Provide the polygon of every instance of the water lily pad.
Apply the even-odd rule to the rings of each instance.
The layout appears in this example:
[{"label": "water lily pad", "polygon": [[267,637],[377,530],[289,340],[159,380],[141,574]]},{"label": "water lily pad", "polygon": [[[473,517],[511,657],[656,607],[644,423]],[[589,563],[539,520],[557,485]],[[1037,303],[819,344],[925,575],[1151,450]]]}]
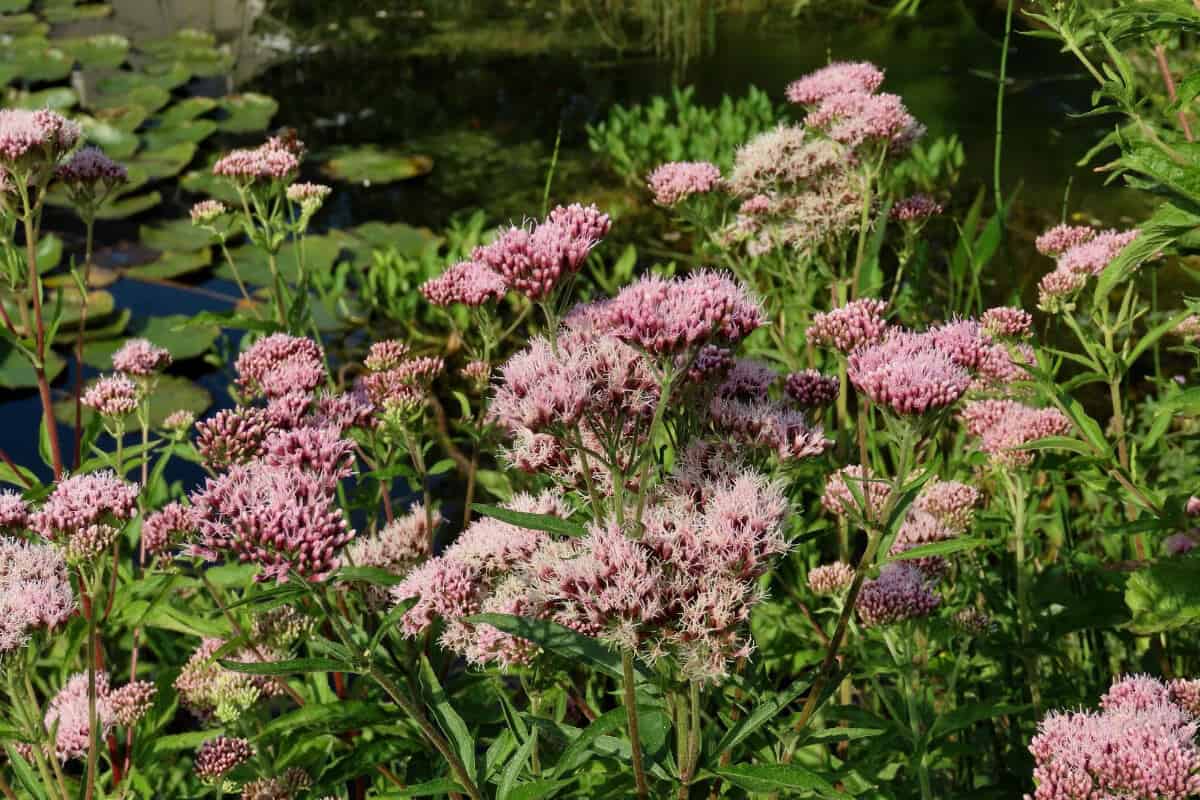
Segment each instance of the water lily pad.
[{"label": "water lily pad", "polygon": [[[58,297],[62,297],[62,316],[61,325],[65,328],[77,326],[82,317],[83,302],[77,288],[73,284],[49,294],[45,307],[53,309],[58,302]],[[89,320],[98,320],[114,311],[115,307],[115,300],[112,294],[104,290],[94,290],[87,293],[86,298]]]},{"label": "water lily pad", "polygon": [[212,174],[210,168],[190,171],[180,178],[180,185],[184,190],[198,194],[203,194],[219,200],[230,206],[235,206],[241,202],[236,190],[227,181]]},{"label": "water lily pad", "polygon": [[98,91],[91,101],[91,106],[98,109],[113,108],[131,104],[141,106],[149,112],[156,111],[169,103],[171,98],[170,91],[159,86],[151,85],[141,85],[126,91]]},{"label": "water lily pad", "polygon": [[227,116],[218,123],[221,131],[235,133],[246,133],[266,130],[278,108],[278,102],[269,96],[255,93],[243,93],[222,98],[220,105]]},{"label": "water lily pad", "polygon": [[24,79],[31,82],[54,82],[66,78],[71,72],[74,66],[74,59],[64,51],[52,46],[44,39],[29,39],[18,45],[12,46],[10,59]]},{"label": "water lily pad", "polygon": [[[127,329],[127,338],[138,337],[145,338],[157,345],[166,348],[177,362],[201,356],[209,350],[220,334],[219,326],[193,323],[188,316],[181,315],[166,316],[136,319]],[[88,343],[84,349],[84,361],[88,365],[100,370],[111,369],[111,357],[125,342],[126,338]]]},{"label": "water lily pad", "polygon": [[158,118],[162,126],[170,126],[193,120],[197,117],[217,107],[217,101],[208,97],[189,97],[173,104],[162,112]]},{"label": "water lily pad", "polygon": [[[5,342],[0,342],[0,387],[11,389],[23,389],[37,386],[36,376],[33,368],[22,353]],[[65,361],[52,350],[46,350],[45,369],[49,381],[53,381],[65,366]]]},{"label": "water lily pad", "polygon": [[[168,415],[177,410],[188,410],[199,416],[212,405],[212,397],[208,391],[185,378],[173,375],[161,375],[158,379],[157,385],[150,399],[149,419],[151,427],[160,427]],[[73,424],[75,411],[73,400],[67,399],[54,404],[55,417],[64,424]],[[132,414],[125,419],[126,428],[132,428],[137,426],[136,416]],[[93,412],[85,407],[82,412],[85,425]]]},{"label": "water lily pad", "polygon": [[208,247],[200,250],[179,252],[173,251],[164,251],[155,261],[128,269],[126,273],[130,278],[160,279],[171,279],[207,268],[212,264],[212,251]]},{"label": "water lily pad", "polygon": [[171,125],[154,128],[147,132],[145,139],[147,147],[151,150],[159,150],[168,148],[183,142],[197,144],[215,133],[217,129],[217,123],[207,119],[178,122]]},{"label": "water lily pad", "polygon": [[[272,282],[269,261],[264,253],[252,245],[247,244],[230,250],[230,255],[237,267],[242,280],[247,283],[260,286],[269,286]],[[340,240],[327,236],[307,236],[303,255],[306,269],[314,274],[328,272],[336,261],[342,246]],[[288,242],[281,248],[277,258],[278,268],[290,284],[298,280],[298,248],[296,242]],[[214,271],[216,275],[227,280],[233,280],[235,275],[223,258]]]},{"label": "water lily pad", "polygon": [[0,16],[0,32],[16,36],[45,36],[49,31],[50,26],[31,13],[24,13]]},{"label": "water lily pad", "polygon": [[209,232],[192,224],[190,219],[178,219],[150,226],[142,225],[139,229],[139,237],[142,244],[158,250],[193,251],[212,245],[212,237]]},{"label": "water lily pad", "polygon": [[96,111],[97,120],[110,124],[122,131],[132,133],[144,122],[149,113],[144,107],[133,105],[126,105]]},{"label": "water lily pad", "polygon": [[156,150],[143,152],[134,159],[130,161],[129,165],[144,168],[151,179],[158,179],[172,177],[180,173],[194,157],[196,150],[196,145],[191,142],[180,142],[171,146]]},{"label": "water lily pad", "polygon": [[70,6],[65,4],[47,5],[43,10],[43,15],[47,21],[53,24],[60,24],[77,21],[101,19],[112,15],[112,9],[110,5],[98,3],[84,5]]},{"label": "water lily pad", "polygon": [[123,160],[128,158],[136,152],[139,146],[139,140],[138,136],[111,123],[90,117],[82,117],[77,120],[80,124],[88,141],[102,148],[107,155],[116,160]]},{"label": "water lily pad", "polygon": [[408,179],[426,174],[433,169],[433,160],[427,156],[406,154],[396,150],[368,145],[354,148],[339,148],[334,151],[334,156],[322,166],[322,172],[333,179],[369,185],[374,184],[384,184]]},{"label": "water lily pad", "polygon": [[[122,309],[99,318],[93,318],[90,313],[84,337],[86,347],[88,342],[110,340],[121,335],[126,328],[132,316],[131,312],[127,309]],[[78,327],[60,329],[54,341],[55,345],[73,345],[78,339]]]},{"label": "water lily pad", "polygon": [[40,91],[16,93],[11,99],[12,106],[28,109],[35,109],[47,108],[61,112],[72,108],[78,104],[79,98],[75,91],[68,87],[54,87]]},{"label": "water lily pad", "polygon": [[78,60],[83,67],[113,69],[118,67],[124,62],[130,46],[129,40],[118,34],[98,34],[87,37],[55,39],[55,44]]},{"label": "water lily pad", "polygon": [[418,256],[427,248],[436,244],[437,236],[427,228],[418,228],[401,223],[370,222],[350,229],[330,232],[330,236],[338,238],[344,246],[352,252],[356,262],[363,263],[369,260],[372,249],[395,248],[401,255],[414,258]]},{"label": "water lily pad", "polygon": [[14,14],[25,11],[31,5],[31,0],[0,0],[0,14]]},{"label": "water lily pad", "polygon": [[118,220],[127,218],[155,207],[162,201],[162,196],[157,190],[146,194],[130,196],[123,196],[107,203],[98,210],[97,218],[103,220]]}]

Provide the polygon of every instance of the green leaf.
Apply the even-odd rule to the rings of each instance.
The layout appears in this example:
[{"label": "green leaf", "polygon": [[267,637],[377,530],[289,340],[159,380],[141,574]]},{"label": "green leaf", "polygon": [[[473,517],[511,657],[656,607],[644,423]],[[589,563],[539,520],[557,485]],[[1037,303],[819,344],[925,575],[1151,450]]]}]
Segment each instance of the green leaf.
[{"label": "green leaf", "polygon": [[255,738],[259,739],[280,734],[291,735],[301,730],[316,728],[320,734],[335,734],[345,731],[366,728],[373,725],[395,721],[395,711],[384,705],[371,701],[339,699],[328,703],[311,703],[283,714],[273,719],[259,730]]},{"label": "green leaf", "polygon": [[129,166],[143,169],[150,179],[160,179],[173,177],[179,174],[194,157],[197,147],[194,142],[183,141],[164,148],[145,152],[129,162]]},{"label": "green leaf", "polygon": [[890,556],[889,561],[914,559],[952,554],[976,548],[987,543],[987,539],[968,537],[959,537],[957,538],[923,544]]},{"label": "green leaf", "polygon": [[[553,773],[556,777],[571,773],[584,763],[592,746],[602,737],[624,728],[627,723],[627,712],[623,706],[604,713],[591,722],[565,749],[554,766]],[[638,706],[639,716],[661,710],[654,706]]]},{"label": "green leaf", "polygon": [[8,762],[20,783],[30,792],[30,796],[39,800],[45,800],[46,796],[40,780],[36,777],[30,764],[20,755],[12,744],[5,742],[4,747],[8,757]]},{"label": "green leaf", "polygon": [[520,512],[484,504],[473,504],[472,509],[479,513],[519,527],[572,537],[581,537],[586,535],[587,531],[583,526],[552,515]]},{"label": "green leaf", "polygon": [[476,772],[475,742],[465,722],[454,708],[439,681],[428,659],[423,653],[420,658],[420,676],[429,698],[429,707],[446,737],[447,736],[463,764],[468,776],[474,776]]},{"label": "green leaf", "polygon": [[140,225],[138,234],[141,243],[148,247],[163,251],[192,251],[207,247],[212,244],[213,238],[211,233],[191,223],[190,219],[177,219],[152,225]]},{"label": "green leaf", "polygon": [[164,126],[173,126],[192,121],[217,107],[218,103],[214,98],[194,96],[185,98],[173,104],[160,113],[157,118],[160,124]]},{"label": "green leaf", "polygon": [[[570,660],[584,660],[610,677],[621,678],[623,674],[620,655],[601,642],[553,622],[498,613],[481,613],[464,619],[471,624],[488,624],[502,631],[528,640],[551,652]],[[648,674],[640,664],[636,668],[644,675]]]},{"label": "green leaf", "polygon": [[360,566],[343,566],[336,571],[333,577],[333,581],[346,582],[359,582],[382,586],[392,586],[398,584],[404,580],[403,576],[397,575],[381,568]]},{"label": "green leaf", "polygon": [[1094,450],[1079,439],[1060,436],[1051,436],[1029,441],[1015,449],[1039,451],[1044,450],[1065,450],[1083,455],[1095,455]]},{"label": "green leaf", "polygon": [[[161,317],[141,318],[134,320],[127,330],[129,338],[139,337],[147,339],[157,346],[167,349],[176,363],[198,357],[206,353],[219,336],[220,330],[218,326],[206,323],[199,323],[184,315],[170,315]],[[84,360],[86,364],[100,370],[112,370],[111,357],[124,344],[126,339],[87,343],[84,348]]]},{"label": "green leaf", "polygon": [[507,800],[539,800],[553,796],[560,789],[572,783],[575,779],[563,780],[538,779],[516,786],[509,795]]},{"label": "green leaf", "polygon": [[333,157],[322,166],[322,172],[330,178],[364,185],[385,184],[417,177],[429,173],[433,167],[433,160],[426,156],[405,154],[395,150],[366,145],[354,148],[339,148],[333,152]]},{"label": "green leaf", "polygon": [[134,154],[139,146],[139,139],[137,135],[119,127],[114,123],[90,117],[82,117],[78,120],[88,141],[99,146],[107,155],[116,160],[122,160],[127,159]]},{"label": "green leaf", "polygon": [[271,97],[255,93],[236,94],[222,98],[219,105],[227,116],[218,122],[218,126],[221,131],[232,133],[247,133],[263,131],[268,127],[272,118],[278,109],[278,103]]},{"label": "green leaf", "polygon": [[276,676],[293,674],[314,673],[347,672],[354,673],[358,671],[351,665],[330,659],[307,657],[274,662],[241,662],[225,659],[217,659],[221,666],[233,671],[247,674]]},{"label": "green leaf", "polygon": [[118,34],[99,34],[83,38],[55,38],[55,45],[73,56],[85,68],[115,69],[124,62],[130,46],[129,40]]},{"label": "green leaf", "polygon": [[[10,389],[24,389],[37,386],[36,372],[24,355],[7,343],[0,341],[0,387]],[[53,381],[61,372],[65,366],[64,360],[51,350],[46,351],[45,370],[48,381]]]},{"label": "green leaf", "polygon": [[1176,239],[1200,226],[1200,216],[1181,209],[1170,203],[1165,203],[1158,207],[1150,218],[1140,226],[1140,234],[1118,254],[1116,258],[1104,269],[1097,282],[1093,300],[1094,306],[1098,308],[1105,302],[1115,287],[1127,279],[1138,266],[1174,243]]},{"label": "green leaf", "polygon": [[133,279],[152,280],[172,279],[208,268],[212,263],[212,252],[210,248],[188,252],[164,251],[154,261],[124,269],[125,276]]},{"label": "green leaf", "polygon": [[465,794],[465,790],[454,780],[447,778],[441,778],[411,786],[401,790],[386,792],[375,796],[380,800],[388,800],[413,797],[438,796],[447,796],[452,793]]},{"label": "green leaf", "polygon": [[979,702],[960,707],[938,715],[929,733],[929,739],[936,739],[971,726],[978,722],[1006,715],[1019,715],[1032,707],[1027,704],[1019,704]]},{"label": "green leaf", "polygon": [[1133,616],[1129,628],[1140,635],[1149,635],[1191,626],[1200,621],[1200,557],[1183,557],[1158,562],[1130,576],[1125,589],[1125,601]]},{"label": "green leaf", "polygon": [[715,774],[748,791],[763,793],[785,790],[800,790],[824,798],[849,798],[850,796],[836,790],[829,782],[813,771],[796,764],[748,764],[733,766],[714,770]]},{"label": "green leaf", "polygon": [[106,221],[121,220],[131,217],[155,207],[161,203],[162,197],[159,192],[154,191],[146,194],[129,197],[123,197],[106,203],[97,211],[97,219]]},{"label": "green leaf", "polygon": [[509,800],[510,793],[513,789],[528,759],[533,748],[537,742],[537,738],[529,735],[518,750],[510,759],[501,778],[497,791],[497,800]]},{"label": "green leaf", "polygon": [[710,756],[709,761],[714,763],[725,753],[731,750],[766,724],[804,693],[810,685],[805,681],[797,681],[785,691],[757,703],[753,711],[739,721],[725,733]]}]

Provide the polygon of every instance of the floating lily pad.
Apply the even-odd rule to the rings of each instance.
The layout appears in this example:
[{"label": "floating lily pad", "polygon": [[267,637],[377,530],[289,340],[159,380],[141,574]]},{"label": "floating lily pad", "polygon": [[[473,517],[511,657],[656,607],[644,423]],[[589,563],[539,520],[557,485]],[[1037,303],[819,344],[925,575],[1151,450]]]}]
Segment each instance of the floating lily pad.
[{"label": "floating lily pad", "polygon": [[91,101],[91,106],[98,109],[113,108],[132,104],[143,107],[149,112],[156,111],[169,103],[171,98],[170,91],[161,87],[152,85],[141,85],[126,91],[98,91]]},{"label": "floating lily pad", "polygon": [[130,46],[129,40],[119,34],[99,34],[88,37],[55,39],[55,44],[78,60],[86,68],[101,68],[110,69],[117,68],[124,62]]},{"label": "floating lily pad", "polygon": [[340,240],[341,244],[351,251],[357,262],[364,263],[369,259],[372,250],[391,247],[396,249],[401,255],[408,257],[417,257],[428,247],[436,245],[437,236],[427,228],[417,228],[401,223],[370,222],[347,230],[331,231],[329,235]]},{"label": "floating lily pad", "polygon": [[72,108],[78,104],[79,100],[78,96],[74,90],[68,87],[55,87],[41,91],[17,93],[11,100],[13,106],[28,109],[35,109],[47,108],[61,112]]},{"label": "floating lily pad", "polygon": [[50,26],[40,20],[33,14],[24,13],[5,16],[0,16],[0,32],[16,36],[45,36],[49,31]]},{"label": "floating lily pad", "polygon": [[31,0],[0,0],[0,14],[14,14],[25,11],[31,5]]},{"label": "floating lily pad", "polygon": [[12,47],[10,60],[19,71],[20,76],[31,82],[52,82],[62,80],[70,74],[74,66],[74,59],[64,51],[51,46],[43,39],[25,40],[24,45]]},{"label": "floating lily pad", "polygon": [[217,129],[217,123],[207,119],[180,122],[167,126],[162,126],[149,130],[145,137],[147,147],[151,150],[159,150],[171,147],[182,142],[197,144],[215,133]]},{"label": "floating lily pad", "polygon": [[[88,342],[111,340],[123,334],[133,314],[127,309],[122,309],[111,314],[98,318],[93,318],[90,314],[85,332],[85,350]],[[73,329],[61,329],[53,342],[57,345],[70,345],[76,342],[78,335],[78,328]]]},{"label": "floating lily pad", "polygon": [[[269,286],[272,282],[268,258],[263,252],[249,243],[229,250],[243,282],[260,286]],[[303,254],[306,269],[311,273],[324,273],[332,268],[341,249],[341,242],[329,236],[307,236]],[[282,275],[292,284],[298,279],[298,245],[294,242],[288,242],[281,248],[277,258],[277,265]],[[228,264],[223,259],[215,269],[216,276],[233,281],[234,275]]]},{"label": "floating lily pad", "polygon": [[155,207],[163,200],[160,192],[154,191],[146,194],[131,196],[124,196],[105,204],[97,211],[97,218],[103,220],[118,220],[127,218]]},{"label": "floating lily pad", "polygon": [[212,252],[208,247],[204,249],[186,252],[165,251],[153,262],[128,269],[126,273],[130,278],[159,279],[170,279],[201,270],[210,266],[212,261]]},{"label": "floating lily pad", "polygon": [[89,117],[82,117],[78,119],[88,141],[101,147],[107,155],[116,160],[123,160],[128,158],[136,152],[139,146],[139,139],[137,135],[122,129],[111,123]]},{"label": "floating lily pad", "polygon": [[206,97],[189,97],[173,104],[162,112],[158,118],[163,126],[175,125],[193,120],[197,117],[214,109],[218,104],[216,100]]},{"label": "floating lily pad", "polygon": [[241,203],[237,192],[226,180],[213,175],[210,169],[191,170],[180,178],[180,185],[184,190],[198,194],[203,194],[219,200],[230,206],[235,206]]},{"label": "floating lily pad", "polygon": [[96,112],[96,118],[100,121],[110,124],[122,131],[131,133],[137,129],[147,117],[149,113],[145,108],[135,105],[125,105],[102,110]]},{"label": "floating lily pad", "polygon": [[243,93],[222,98],[220,106],[228,116],[218,123],[221,131],[234,133],[247,133],[265,130],[278,109],[278,102],[269,96],[255,93]]},{"label": "floating lily pad", "polygon": [[[0,342],[0,387],[11,389],[22,389],[35,387],[37,382],[34,370],[23,354],[5,342]],[[64,360],[53,351],[48,349],[45,358],[45,370],[49,380],[53,381],[65,366]]]},{"label": "floating lily pad", "polygon": [[158,150],[144,152],[131,161],[129,165],[144,168],[151,179],[159,179],[171,177],[179,174],[194,157],[196,150],[196,144],[189,142],[181,142]]},{"label": "floating lily pad", "polygon": [[[212,397],[208,391],[185,378],[173,375],[161,375],[158,379],[157,385],[150,399],[149,420],[151,427],[160,427],[167,416],[178,410],[188,410],[199,416],[212,405]],[[54,411],[56,419],[65,424],[73,424],[75,411],[73,400],[69,399],[54,404]],[[137,426],[136,416],[132,414],[125,419],[126,428],[133,428]],[[93,412],[85,407],[83,411],[83,420],[86,425]]]},{"label": "floating lily pad", "polygon": [[322,172],[333,179],[368,185],[389,183],[425,175],[433,169],[433,160],[427,156],[406,154],[399,151],[369,145],[355,148],[340,148],[334,151],[334,156],[322,166]]},{"label": "floating lily pad", "polygon": [[158,250],[193,251],[212,245],[212,235],[207,231],[192,224],[189,219],[178,219],[150,226],[142,225],[139,229],[139,238],[142,244]]},{"label": "floating lily pad", "polygon": [[168,350],[176,362],[198,357],[207,352],[220,334],[219,326],[198,324],[183,315],[166,316],[136,319],[127,329],[126,337],[89,343],[84,348],[84,363],[101,370],[112,369],[111,357],[129,338],[140,337]]},{"label": "floating lily pad", "polygon": [[[46,301],[46,308],[53,309],[58,301],[58,296],[62,297],[62,316],[61,325],[66,328],[77,326],[82,317],[82,299],[76,287],[72,284],[51,294]],[[94,290],[87,293],[86,297],[89,320],[97,320],[115,311],[115,300],[111,293],[104,290]]]},{"label": "floating lily pad", "polygon": [[84,20],[101,19],[112,15],[112,6],[105,4],[96,3],[76,6],[70,6],[63,4],[48,6],[43,9],[43,15],[47,21],[53,24],[60,24]]}]

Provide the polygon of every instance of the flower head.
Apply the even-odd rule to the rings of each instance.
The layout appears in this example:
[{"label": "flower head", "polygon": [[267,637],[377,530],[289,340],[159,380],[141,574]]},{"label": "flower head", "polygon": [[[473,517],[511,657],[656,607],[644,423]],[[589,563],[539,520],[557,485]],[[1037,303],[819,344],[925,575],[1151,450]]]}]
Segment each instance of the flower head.
[{"label": "flower head", "polygon": [[827,407],[836,400],[839,390],[839,381],[837,377],[823,375],[812,369],[787,375],[784,389],[787,397],[803,409],[818,409]]},{"label": "flower head", "polygon": [[110,375],[98,379],[85,391],[81,399],[82,404],[93,409],[105,417],[112,419],[120,419],[133,412],[138,408],[141,400],[141,393],[137,385],[131,380],[123,375]]},{"label": "flower head", "polygon": [[155,345],[145,338],[135,338],[127,341],[112,357],[113,368],[124,374],[142,377],[152,375],[161,371],[171,364],[172,357],[169,351]]},{"label": "flower head", "polygon": [[1098,275],[1112,262],[1121,251],[1139,235],[1139,230],[1125,231],[1108,230],[1097,233],[1087,241],[1076,245],[1062,253],[1058,258],[1056,269],[1071,273],[1089,275]]},{"label": "flower head", "polygon": [[870,94],[878,90],[884,79],[883,70],[868,62],[834,62],[789,84],[786,90],[786,96],[789,102],[802,105],[813,105],[833,95],[856,92]]},{"label": "flower head", "polygon": [[93,558],[108,547],[126,521],[132,518],[136,512],[138,486],[119,479],[111,470],[71,476],[61,481],[39,509],[30,517],[30,527],[48,540],[62,546],[70,560]]},{"label": "flower head", "polygon": [[246,462],[261,455],[264,440],[274,428],[266,410],[251,406],[240,406],[233,409],[223,409],[210,418],[196,423],[197,436],[195,444],[204,464],[211,469],[223,469],[235,464]]},{"label": "flower head", "polygon": [[287,182],[294,178],[299,168],[299,155],[283,141],[273,137],[259,147],[250,149],[236,149],[226,154],[216,161],[212,169],[214,175],[225,178],[242,185],[249,185],[258,182]]},{"label": "flower head", "polygon": [[612,221],[609,215],[602,213],[595,204],[585,205],[574,203],[566,206],[558,206],[551,210],[547,218],[549,222],[559,225],[566,229],[573,238],[598,242],[606,236],[611,228]]},{"label": "flower head", "polygon": [[[56,757],[63,762],[75,758],[86,758],[91,740],[91,720],[89,708],[89,676],[86,671],[72,675],[54,697],[48,703],[43,722],[47,731],[57,728],[54,749]],[[96,694],[96,716],[99,727],[98,736],[101,740],[110,732],[114,721],[111,707],[108,702],[109,682],[108,675],[102,671],[95,674]]]},{"label": "flower head", "polygon": [[961,415],[969,434],[979,438],[979,448],[996,463],[1008,466],[1018,466],[1031,464],[1035,453],[1020,448],[1027,443],[1050,436],[1065,436],[1071,432],[1072,424],[1061,412],[1054,408],[1038,409],[1012,400],[990,399],[971,402],[963,410]]},{"label": "flower head", "polygon": [[302,182],[289,185],[286,191],[286,195],[291,202],[301,205],[305,211],[310,213],[320,208],[327,197],[331,194],[332,190],[329,186],[315,183]]},{"label": "flower head", "polygon": [[263,463],[274,466],[291,467],[314,473],[334,481],[350,476],[354,471],[354,441],[343,437],[339,429],[327,426],[305,426],[287,430],[278,430],[268,434],[263,443]]},{"label": "flower head", "polygon": [[851,465],[842,468],[828,476],[821,499],[821,503],[825,510],[837,516],[847,515],[877,520],[886,508],[891,499],[892,492],[889,482],[874,475],[869,469],[859,465]]},{"label": "flower head", "polygon": [[33,110],[15,109],[1,109],[0,114],[0,163],[10,172],[42,166],[54,166],[62,156],[73,148],[82,133],[79,125],[48,109]]},{"label": "flower head", "polygon": [[311,339],[291,336],[283,333],[276,333],[259,340],[239,356],[235,364],[238,386],[252,395],[264,394],[269,398],[295,391],[311,391],[324,382],[326,377],[323,354],[319,345]]},{"label": "flower head", "polygon": [[502,300],[507,292],[508,286],[503,277],[485,264],[475,261],[466,261],[453,265],[437,277],[425,282],[420,288],[422,295],[431,303],[438,306],[447,306],[457,303],[473,307],[481,306],[489,302]]},{"label": "flower head", "polygon": [[808,340],[817,345],[830,346],[847,355],[863,344],[872,344],[881,341],[888,326],[884,316],[888,306],[885,301],[865,297],[830,311],[815,314],[806,333]]},{"label": "flower head", "polygon": [[22,646],[34,630],[54,628],[65,622],[74,611],[75,601],[63,556],[57,549],[47,545],[35,544],[0,536],[0,656]]},{"label": "flower head", "polygon": [[990,335],[1004,338],[1023,338],[1029,335],[1032,327],[1033,318],[1030,314],[1022,309],[1013,307],[994,307],[985,311],[981,317],[980,322],[984,330]]},{"label": "flower head", "polygon": [[855,387],[877,404],[903,415],[919,415],[954,404],[971,386],[971,375],[937,345],[931,336],[895,330],[878,343],[859,347],[849,357],[847,375]]},{"label": "flower head", "polygon": [[540,300],[549,296],[562,280],[578,271],[601,236],[608,231],[607,216],[593,209],[570,207],[556,212],[532,229],[513,227],[505,230],[490,244],[475,249],[470,260],[480,263],[499,275],[507,286],[535,300]]},{"label": "flower head", "polygon": [[870,141],[880,142],[890,147],[905,147],[924,133],[924,127],[911,116],[898,95],[885,93],[879,94],[868,94],[860,92],[845,92],[826,96],[807,117],[806,122],[811,127],[823,129],[830,138],[845,145],[856,147]]},{"label": "flower head", "polygon": [[1056,258],[1072,248],[1086,243],[1095,237],[1096,231],[1089,226],[1075,226],[1060,224],[1048,230],[1036,238],[1035,246],[1039,253]]},{"label": "flower head", "polygon": [[895,203],[892,208],[890,214],[892,219],[902,222],[909,222],[921,220],[941,214],[944,209],[943,205],[927,194],[916,194]]},{"label": "flower head", "polygon": [[937,609],[942,599],[930,589],[926,576],[916,567],[900,562],[892,562],[882,567],[878,578],[864,582],[857,600],[856,610],[863,625],[867,627],[875,627],[927,616]]},{"label": "flower head", "polygon": [[141,527],[141,535],[147,554],[164,554],[170,547],[173,541],[181,541],[190,538],[196,531],[198,523],[193,507],[172,501],[161,509],[144,516]]},{"label": "flower head", "polygon": [[838,594],[850,587],[855,573],[853,567],[844,562],[839,561],[812,568],[808,574],[807,583],[810,591],[819,596],[825,596]]},{"label": "flower head", "polygon": [[125,168],[108,157],[100,149],[93,147],[86,147],[77,151],[56,169],[56,178],[76,191],[82,190],[95,192],[97,188],[110,189],[127,181],[128,175]]},{"label": "flower head", "polygon": [[223,202],[213,199],[196,202],[190,209],[190,217],[193,225],[210,225],[224,215],[230,213],[228,208]]},{"label": "flower head", "polygon": [[693,195],[711,192],[720,185],[721,177],[720,169],[708,162],[673,162],[660,165],[648,176],[648,184],[656,203],[663,206],[673,206]]},{"label": "flower head", "polygon": [[423,504],[417,503],[403,516],[397,517],[382,528],[376,536],[358,538],[349,545],[346,551],[349,561],[357,566],[373,567],[387,570],[401,576],[413,566],[431,555],[433,532],[441,521],[440,515],[435,512],[432,516],[433,531],[430,527],[430,518]]},{"label": "flower head", "polygon": [[[283,688],[271,677],[227,670],[216,661],[216,653],[226,644],[222,640],[212,638],[203,640],[184,665],[173,684],[182,704],[202,719],[214,718],[226,722],[234,720],[263,697],[280,694]],[[258,645],[253,648],[229,654],[230,659],[244,663],[258,663],[269,659],[276,654]]]},{"label": "flower head", "polygon": [[395,339],[388,339],[372,343],[364,360],[364,365],[370,372],[381,372],[396,368],[402,364],[410,355],[410,349],[407,344]]},{"label": "flower head", "polygon": [[148,713],[152,706],[158,689],[154,683],[147,681],[135,681],[109,692],[107,699],[115,723],[127,727],[133,726]]},{"label": "flower head", "polygon": [[223,780],[224,776],[240,765],[250,760],[256,752],[247,739],[224,736],[220,736],[203,743],[196,756],[194,765],[196,776],[206,783],[216,783]]},{"label": "flower head", "polygon": [[29,507],[20,494],[12,490],[0,490],[0,532],[7,531],[15,531],[27,527],[30,513]]}]

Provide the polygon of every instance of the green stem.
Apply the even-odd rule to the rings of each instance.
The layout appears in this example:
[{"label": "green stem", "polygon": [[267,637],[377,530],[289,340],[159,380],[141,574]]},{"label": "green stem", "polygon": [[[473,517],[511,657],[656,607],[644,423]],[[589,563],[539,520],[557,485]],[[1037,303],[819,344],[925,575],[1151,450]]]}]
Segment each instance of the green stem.
[{"label": "green stem", "polygon": [[632,764],[635,777],[637,796],[644,799],[649,797],[647,781],[644,768],[636,703],[634,656],[632,649],[625,649],[622,653],[623,682],[624,698],[631,749]]},{"label": "green stem", "polygon": [[1000,212],[1004,206],[1004,200],[1001,182],[1001,165],[1003,134],[1003,108],[1007,77],[1007,65],[1014,4],[1013,0],[1008,0],[1006,10],[1005,25],[997,88],[995,134],[993,165],[994,200],[997,211]]},{"label": "green stem", "polygon": [[700,684],[694,680],[689,682],[689,699],[690,721],[688,729],[686,757],[681,770],[681,784],[678,796],[679,800],[687,800],[691,783],[694,779],[699,758],[700,736]]},{"label": "green stem", "polygon": [[15,181],[21,198],[26,242],[27,263],[30,277],[30,291],[34,317],[33,321],[36,362],[33,366],[43,413],[43,423],[47,429],[55,480],[61,478],[64,470],[49,384],[44,367],[46,355],[46,339],[41,297],[42,293],[41,281],[37,266],[37,250],[38,234],[36,220],[38,209],[30,203],[28,188],[21,178]]},{"label": "green stem", "polygon": [[1041,708],[1038,659],[1036,655],[1030,651],[1028,633],[1032,624],[1028,595],[1029,570],[1026,561],[1025,541],[1027,510],[1027,495],[1022,477],[1018,476],[1014,478],[1005,475],[1003,479],[1008,490],[1010,509],[1013,518],[1012,535],[1016,571],[1017,615],[1017,623],[1021,645],[1021,657],[1025,663],[1031,698],[1036,707]]}]

